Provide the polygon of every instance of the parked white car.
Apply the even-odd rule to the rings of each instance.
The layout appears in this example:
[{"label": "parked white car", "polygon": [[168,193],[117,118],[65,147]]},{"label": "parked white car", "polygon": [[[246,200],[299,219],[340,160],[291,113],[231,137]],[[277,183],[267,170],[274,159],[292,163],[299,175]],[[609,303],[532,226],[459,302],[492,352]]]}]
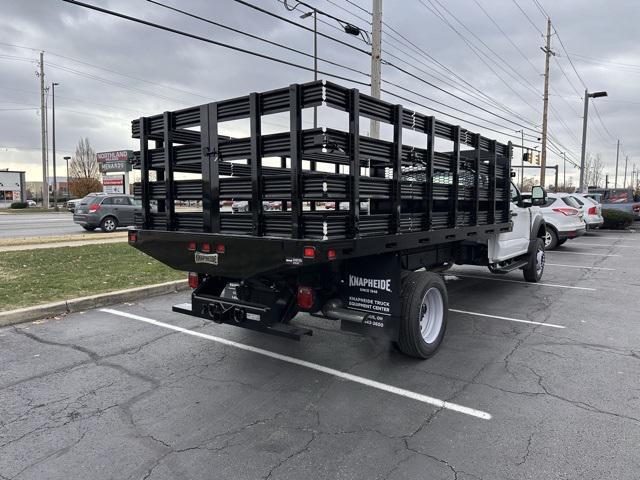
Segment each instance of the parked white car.
[{"label": "parked white car", "polygon": [[573,193],[571,195],[583,209],[583,217],[587,229],[594,229],[600,227],[604,222],[602,215],[601,205],[594,199],[578,193]]},{"label": "parked white car", "polygon": [[[551,250],[571,239],[584,235],[586,231],[586,225],[581,212],[581,207],[575,198],[566,193],[548,193],[545,205],[540,206],[540,210],[543,214],[546,225],[545,246],[545,250]],[[530,193],[524,193],[523,198],[530,198]]]}]

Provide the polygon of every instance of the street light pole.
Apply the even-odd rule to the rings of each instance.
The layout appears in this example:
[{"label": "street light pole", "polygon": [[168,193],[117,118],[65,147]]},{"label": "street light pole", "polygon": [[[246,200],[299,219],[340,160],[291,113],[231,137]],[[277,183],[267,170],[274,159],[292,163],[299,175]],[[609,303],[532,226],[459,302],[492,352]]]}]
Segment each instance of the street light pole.
[{"label": "street light pole", "polygon": [[589,98],[595,98],[608,96],[606,91],[590,93],[585,89],[584,103],[583,124],[582,144],[581,155],[580,172],[579,191],[584,194],[586,190],[584,183],[585,177],[585,171],[584,173],[585,166],[586,144],[587,127],[588,117],[588,108]]},{"label": "street light pole", "polygon": [[67,184],[66,193],[67,199],[70,195],[70,190],[69,186],[70,186],[69,166],[69,161],[71,157],[69,156],[65,156],[64,159],[66,162],[66,172]]},{"label": "street light pole", "polygon": [[54,206],[54,210],[57,211],[59,210],[57,199],[57,187],[56,164],[56,144],[55,121],[55,86],[60,84],[54,82],[52,85],[52,143],[53,165],[53,186]]}]

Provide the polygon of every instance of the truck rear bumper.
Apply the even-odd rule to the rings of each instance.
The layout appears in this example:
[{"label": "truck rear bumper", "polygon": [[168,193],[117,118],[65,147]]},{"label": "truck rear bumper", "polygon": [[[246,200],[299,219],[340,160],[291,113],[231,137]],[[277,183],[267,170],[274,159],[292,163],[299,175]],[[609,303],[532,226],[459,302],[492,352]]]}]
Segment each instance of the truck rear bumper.
[{"label": "truck rear bumper", "polygon": [[193,304],[187,303],[175,305],[171,308],[175,312],[197,317],[212,321],[216,323],[221,323],[298,340],[304,335],[312,335],[312,330],[281,323],[267,324],[266,320],[269,315],[269,307],[237,301],[220,297],[198,296],[193,295]]}]

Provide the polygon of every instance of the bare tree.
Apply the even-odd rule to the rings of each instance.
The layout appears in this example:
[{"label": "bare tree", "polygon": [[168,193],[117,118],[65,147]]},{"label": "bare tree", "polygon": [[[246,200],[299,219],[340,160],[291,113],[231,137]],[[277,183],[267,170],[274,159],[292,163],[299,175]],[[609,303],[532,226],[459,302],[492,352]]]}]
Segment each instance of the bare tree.
[{"label": "bare tree", "polygon": [[69,166],[69,188],[71,193],[77,197],[83,197],[92,192],[101,191],[102,187],[100,180],[100,171],[95,151],[91,145],[88,138],[81,139],[79,141],[72,159]]},{"label": "bare tree", "polygon": [[81,138],[76,147],[75,153],[69,165],[70,175],[71,179],[91,178],[99,180],[100,174],[100,169],[96,157],[96,153],[90,143],[88,138]]},{"label": "bare tree", "polygon": [[591,153],[587,153],[585,161],[585,170],[584,177],[586,186],[600,187],[605,177],[604,172],[604,162],[603,162],[600,154],[592,155]]},{"label": "bare tree", "polygon": [[524,177],[522,184],[522,191],[525,192],[531,192],[533,187],[534,186],[538,185],[538,179],[535,177]]},{"label": "bare tree", "polygon": [[597,153],[594,158],[592,167],[593,171],[593,184],[599,187],[603,181],[605,177],[604,172],[604,162],[602,161],[601,154]]}]

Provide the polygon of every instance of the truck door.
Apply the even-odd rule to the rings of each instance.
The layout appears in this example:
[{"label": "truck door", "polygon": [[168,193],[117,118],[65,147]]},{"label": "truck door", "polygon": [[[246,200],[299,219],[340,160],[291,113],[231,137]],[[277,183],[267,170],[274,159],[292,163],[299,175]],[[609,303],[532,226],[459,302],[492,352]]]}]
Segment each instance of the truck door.
[{"label": "truck door", "polygon": [[530,209],[523,206],[521,196],[517,187],[511,181],[511,199],[510,208],[513,227],[511,232],[499,234],[496,241],[490,241],[489,250],[489,254],[490,261],[495,262],[518,256],[528,251],[531,225],[530,215],[531,217]]}]

